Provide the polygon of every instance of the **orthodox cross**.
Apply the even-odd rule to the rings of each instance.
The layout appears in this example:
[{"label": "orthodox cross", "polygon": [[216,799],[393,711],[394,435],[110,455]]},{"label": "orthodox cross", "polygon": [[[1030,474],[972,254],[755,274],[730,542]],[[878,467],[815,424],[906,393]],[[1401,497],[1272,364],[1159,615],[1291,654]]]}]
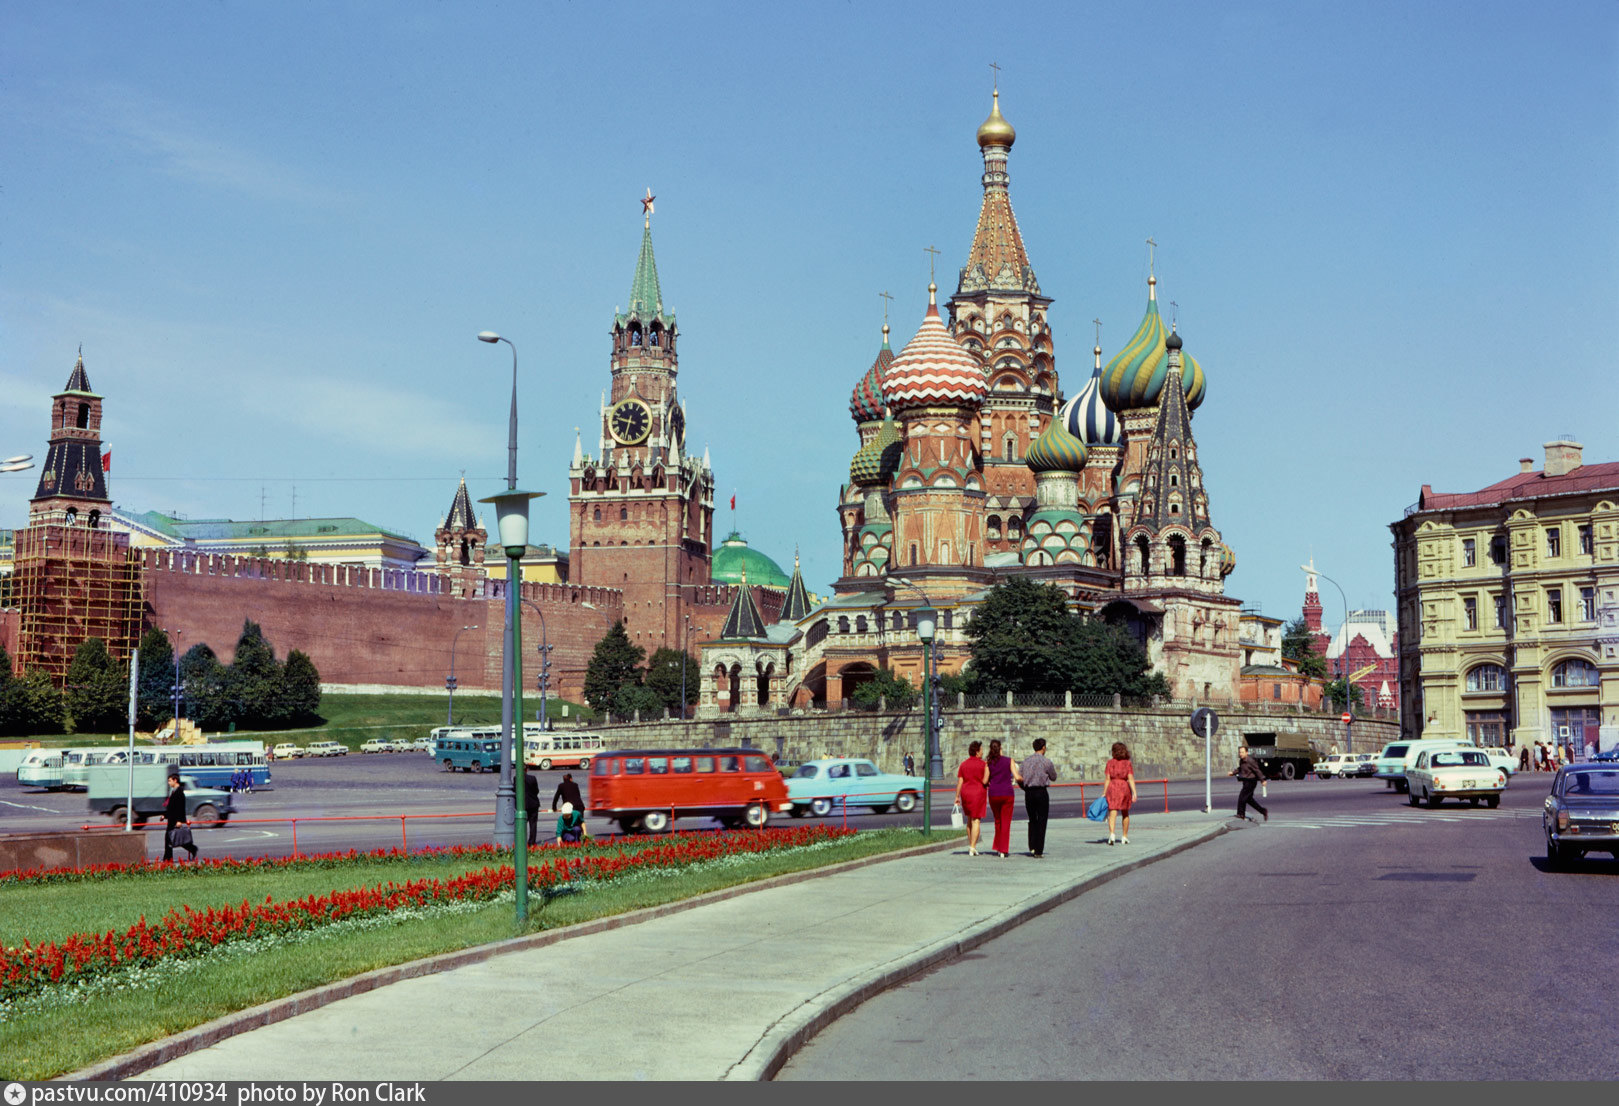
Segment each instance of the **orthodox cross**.
[{"label": "orthodox cross", "polygon": [[1175,301],[1170,301],[1170,305],[1172,309],[1172,331],[1177,324],[1178,308],[1178,303]]},{"label": "orthodox cross", "polygon": [[887,328],[888,324],[888,316],[889,302],[894,298],[891,294],[885,291],[881,291],[878,295],[885,300],[884,309],[884,327]]},{"label": "orthodox cross", "polygon": [[930,284],[934,283],[935,274],[934,271],[934,264],[936,257],[940,251],[930,245],[923,251],[930,254]]},{"label": "orthodox cross", "polygon": [[1095,330],[1095,343],[1098,348],[1100,348],[1100,329],[1102,324],[1100,318],[1094,318],[1093,323]]},{"label": "orthodox cross", "polygon": [[1156,241],[1150,236],[1145,240],[1149,247],[1149,275],[1153,275],[1154,270]]},{"label": "orthodox cross", "polygon": [[994,72],[993,74],[994,88],[998,92],[998,74],[1001,68],[998,63],[991,61],[990,66]]}]

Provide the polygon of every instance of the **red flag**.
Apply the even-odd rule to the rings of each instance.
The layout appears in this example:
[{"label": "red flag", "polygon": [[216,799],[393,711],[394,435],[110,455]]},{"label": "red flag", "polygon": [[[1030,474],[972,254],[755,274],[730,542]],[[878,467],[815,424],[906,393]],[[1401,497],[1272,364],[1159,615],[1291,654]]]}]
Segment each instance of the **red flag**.
[{"label": "red flag", "polygon": [[104,473],[110,472],[111,462],[110,449],[101,455],[101,465]]},{"label": "red flag", "polygon": [[730,501],[730,508],[733,512],[736,508],[736,497],[734,493]]}]

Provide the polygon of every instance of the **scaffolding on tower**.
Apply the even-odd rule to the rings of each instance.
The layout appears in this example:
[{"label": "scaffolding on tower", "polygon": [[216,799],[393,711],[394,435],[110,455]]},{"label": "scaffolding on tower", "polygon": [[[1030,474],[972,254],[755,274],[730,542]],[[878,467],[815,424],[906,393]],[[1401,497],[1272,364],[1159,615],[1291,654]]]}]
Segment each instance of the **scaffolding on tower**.
[{"label": "scaffolding on tower", "polygon": [[16,534],[13,586],[20,615],[16,672],[20,675],[38,668],[47,672],[56,684],[62,685],[76,648],[89,637],[101,637],[114,660],[127,662],[139,641],[143,607],[142,575],[139,554],[130,547],[128,534],[55,522],[37,522]]}]

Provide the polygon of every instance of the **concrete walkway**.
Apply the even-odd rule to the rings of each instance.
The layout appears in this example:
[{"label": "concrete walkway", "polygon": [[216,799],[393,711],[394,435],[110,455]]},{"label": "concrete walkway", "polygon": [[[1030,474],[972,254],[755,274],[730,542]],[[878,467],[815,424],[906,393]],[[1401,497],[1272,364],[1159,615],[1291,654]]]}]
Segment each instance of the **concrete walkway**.
[{"label": "concrete walkway", "polygon": [[[967,855],[963,844],[743,894],[685,911],[592,932],[367,990],[265,1026],[262,1012],[246,1011],[76,1076],[110,1078],[133,1074],[160,1080],[549,1080],[632,1079],[675,1080],[768,1079],[812,1033],[874,994],[998,935],[1032,916],[1117,875],[1210,839],[1229,828],[1226,814],[1138,814],[1129,846],[1107,847],[1104,826],[1077,818],[1052,822],[1044,859]],[[1014,850],[1026,846],[1022,822],[1014,826]],[[195,1051],[148,1067],[191,1046]]]}]

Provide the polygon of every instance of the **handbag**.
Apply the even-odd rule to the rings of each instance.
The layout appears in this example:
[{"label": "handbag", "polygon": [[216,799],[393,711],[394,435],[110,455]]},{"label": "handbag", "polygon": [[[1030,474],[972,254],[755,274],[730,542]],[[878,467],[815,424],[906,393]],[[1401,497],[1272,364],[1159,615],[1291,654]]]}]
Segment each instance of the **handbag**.
[{"label": "handbag", "polygon": [[1108,813],[1108,803],[1105,795],[1097,798],[1090,804],[1086,811],[1086,817],[1091,820],[1100,821],[1105,821]]},{"label": "handbag", "polygon": [[186,847],[194,844],[192,832],[188,824],[177,824],[169,831],[170,845],[174,847]]},{"label": "handbag", "polygon": [[961,805],[958,803],[953,806],[951,813],[951,827],[957,829],[962,829],[965,825],[965,821]]}]

